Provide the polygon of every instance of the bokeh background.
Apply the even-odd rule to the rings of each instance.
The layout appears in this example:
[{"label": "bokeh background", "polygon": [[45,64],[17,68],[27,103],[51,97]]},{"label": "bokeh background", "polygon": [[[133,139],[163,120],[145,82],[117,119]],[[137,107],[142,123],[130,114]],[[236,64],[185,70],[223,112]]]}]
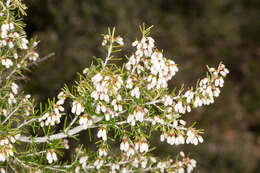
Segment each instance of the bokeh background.
[{"label": "bokeh background", "polygon": [[36,67],[32,68],[32,73],[28,73],[29,79],[25,83],[25,89],[39,102],[47,103],[47,98],[56,96],[64,84],[71,86],[77,78],[76,72],[80,72],[91,64],[93,56],[104,57],[104,51],[101,46],[102,39],[101,34],[106,32],[107,28],[116,26],[117,32],[125,38],[126,49],[136,37],[140,36],[138,26],[144,22],[148,25],[154,25],[151,36],[155,38],[157,47],[164,50],[166,57],[172,58],[179,66],[180,70],[176,76],[170,83],[171,88],[178,87],[183,83],[187,86],[196,84],[196,79],[204,76],[206,69],[205,65],[217,66],[220,60],[227,65],[231,73],[227,78],[221,95],[213,105],[194,110],[185,116],[189,122],[197,121],[199,127],[205,129],[205,143],[198,146],[173,147],[159,142],[157,137],[152,141],[153,145],[160,145],[154,153],[161,156],[171,153],[175,155],[180,148],[189,153],[198,161],[198,167],[194,172],[207,173],[260,173],[260,167],[260,0],[214,0],[210,1],[198,0],[106,0],[27,0],[28,14],[25,18],[26,30],[30,37],[37,36],[40,41],[39,48],[40,55],[44,56],[54,51],[56,56],[42,63]]}]

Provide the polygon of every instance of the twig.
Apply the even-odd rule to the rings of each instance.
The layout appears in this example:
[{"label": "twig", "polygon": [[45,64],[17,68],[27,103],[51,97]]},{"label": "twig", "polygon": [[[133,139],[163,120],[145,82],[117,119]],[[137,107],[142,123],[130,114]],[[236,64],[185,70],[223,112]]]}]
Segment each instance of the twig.
[{"label": "twig", "polygon": [[24,121],[21,125],[17,127],[19,129],[24,126],[30,123],[31,122],[38,120],[38,118],[34,118],[28,121]]},{"label": "twig", "polygon": [[113,43],[111,43],[109,47],[108,54],[105,61],[104,66],[105,67],[110,58],[111,53],[112,51]]},{"label": "twig", "polygon": [[149,105],[158,103],[162,102],[162,99],[158,100],[156,100],[149,102],[145,103],[145,105]]},{"label": "twig", "polygon": [[14,112],[11,112],[8,116],[1,124],[2,126],[13,114],[20,108],[21,104],[17,106],[13,111]]},{"label": "twig", "polygon": [[76,121],[78,119],[79,115],[76,115],[72,121],[69,125],[65,130],[65,133],[67,133],[67,132],[70,128]]},{"label": "twig", "polygon": [[[16,66],[13,70],[12,72],[11,70],[11,72],[6,78],[7,81],[13,74],[14,73],[15,73],[18,68],[18,66]],[[28,54],[21,60],[20,64],[22,64],[29,56],[29,54]]]},{"label": "twig", "polygon": [[[52,56],[54,56],[56,54],[53,52],[44,57],[39,59],[38,61],[34,62],[26,67],[30,67],[32,65],[37,65],[37,63],[39,63],[51,57]],[[18,68],[19,67],[15,67],[11,73],[6,77],[7,81],[13,74],[14,73],[15,73]],[[21,60],[20,64],[21,64],[28,58],[30,54],[28,54]]]},{"label": "twig", "polygon": [[36,65],[48,59],[53,56],[55,56],[55,53],[53,52],[51,53],[50,53],[47,55],[34,62],[27,67],[29,67],[33,65]]}]

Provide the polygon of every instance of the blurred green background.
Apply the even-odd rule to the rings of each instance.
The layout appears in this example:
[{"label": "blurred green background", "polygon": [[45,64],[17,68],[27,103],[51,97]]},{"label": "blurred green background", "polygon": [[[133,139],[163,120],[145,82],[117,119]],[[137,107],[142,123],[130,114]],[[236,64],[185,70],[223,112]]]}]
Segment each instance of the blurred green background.
[{"label": "blurred green background", "polygon": [[214,0],[210,1],[198,0],[111,0],[107,1],[103,0],[25,0],[29,8],[27,17],[25,17],[26,29],[29,36],[37,36],[40,41],[39,48],[40,55],[44,56],[54,51],[56,56],[46,61],[37,67],[32,69],[32,73],[28,74],[29,78],[25,86],[26,91],[31,93],[37,101],[47,103],[47,98],[56,96],[65,83],[71,86],[77,78],[76,72],[80,72],[91,63],[93,56],[104,57],[104,51],[101,46],[102,39],[101,34],[106,32],[107,28],[116,26],[117,33],[125,38],[126,48],[130,47],[131,43],[136,37],[140,37],[138,26],[144,22],[148,25],[154,25],[151,36],[155,38],[157,47],[164,50],[166,57],[172,58],[179,66],[180,70],[170,84],[171,88],[178,87],[183,83],[187,86],[196,84],[196,79],[204,76],[206,69],[204,65],[217,66],[220,60],[231,70],[220,96],[213,105],[194,110],[185,117],[189,122],[198,121],[198,127],[205,129],[205,140],[204,144],[197,146],[172,147],[166,144],[159,142],[157,137],[153,139],[153,145],[161,145],[154,153],[162,155],[171,153],[175,155],[179,148],[189,153],[198,161],[198,167],[194,172],[207,173],[260,173],[260,167],[260,30],[260,0]]}]

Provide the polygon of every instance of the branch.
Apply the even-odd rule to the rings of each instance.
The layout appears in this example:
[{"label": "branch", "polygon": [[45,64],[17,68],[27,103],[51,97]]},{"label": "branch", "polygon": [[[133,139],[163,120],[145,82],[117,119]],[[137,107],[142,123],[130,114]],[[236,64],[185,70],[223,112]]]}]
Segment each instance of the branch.
[{"label": "branch", "polygon": [[[48,141],[51,141],[61,139],[72,136],[86,129],[84,129],[84,126],[80,125],[72,129],[67,131],[67,133],[63,132],[58,133],[50,136],[39,137],[33,138],[32,137],[20,136],[17,140],[22,142],[29,143],[44,143]],[[167,124],[168,127],[176,128],[178,130],[187,130],[187,128],[181,127],[176,127],[171,124]],[[129,123],[125,120],[126,121],[121,121],[114,124],[116,125],[121,125]],[[103,124],[101,124],[97,125],[89,126],[88,129],[95,128],[103,126]],[[144,121],[152,123],[154,121],[150,118],[146,118],[148,119],[144,119]],[[96,123],[102,120],[103,118],[102,119],[98,119],[94,122]]]},{"label": "branch", "polygon": [[[31,143],[44,143],[48,141],[56,140],[61,139],[72,136],[84,130],[84,126],[80,125],[76,127],[67,131],[67,133],[63,132],[59,133],[49,136],[40,137],[32,138],[33,137],[20,136],[17,140],[22,142]],[[94,123],[100,122],[103,118],[104,117],[98,117],[98,118],[94,120]],[[92,125],[94,126],[90,126],[87,128],[96,128],[102,126],[102,124],[100,125],[96,125],[98,126]]]}]

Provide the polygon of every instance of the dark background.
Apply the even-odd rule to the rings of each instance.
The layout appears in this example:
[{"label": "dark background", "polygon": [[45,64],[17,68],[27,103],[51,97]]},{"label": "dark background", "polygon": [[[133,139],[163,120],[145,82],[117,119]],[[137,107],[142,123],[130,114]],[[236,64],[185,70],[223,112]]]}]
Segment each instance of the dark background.
[{"label": "dark background", "polygon": [[136,37],[140,37],[138,26],[144,22],[148,25],[154,25],[151,36],[155,38],[157,47],[164,50],[166,57],[172,58],[179,66],[180,70],[170,84],[171,88],[178,87],[183,83],[187,86],[196,84],[196,80],[204,76],[206,70],[205,65],[216,66],[221,60],[230,70],[230,74],[225,81],[225,85],[220,96],[213,105],[194,110],[185,116],[189,122],[198,121],[197,126],[205,129],[205,143],[198,146],[171,147],[158,141],[158,136],[152,140],[153,145],[161,145],[154,153],[161,156],[170,154],[175,155],[179,148],[189,153],[198,161],[198,167],[194,172],[207,173],[260,173],[260,167],[260,30],[260,0],[214,0],[210,1],[198,0],[115,0],[28,0],[24,2],[29,6],[28,15],[25,19],[26,29],[29,36],[37,36],[40,41],[39,52],[42,57],[54,51],[56,56],[42,63],[36,68],[32,68],[32,73],[28,74],[29,79],[25,84],[26,91],[32,94],[37,101],[46,103],[48,97],[55,97],[65,83],[71,86],[77,78],[76,72],[80,72],[91,63],[93,56],[105,57],[104,51],[101,46],[102,39],[101,34],[106,32],[108,27],[116,26],[117,33],[125,38],[126,49]]}]

